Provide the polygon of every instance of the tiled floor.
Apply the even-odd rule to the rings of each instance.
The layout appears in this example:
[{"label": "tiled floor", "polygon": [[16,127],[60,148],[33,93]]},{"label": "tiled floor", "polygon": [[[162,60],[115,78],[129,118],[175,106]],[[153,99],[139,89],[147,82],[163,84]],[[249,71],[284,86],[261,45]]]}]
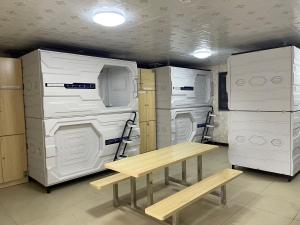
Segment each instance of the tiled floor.
[{"label": "tiled floor", "polygon": [[[0,190],[0,225],[97,225],[103,225],[107,224],[120,225],[144,225],[157,224],[149,219],[131,212],[123,208],[116,209],[112,207],[111,200],[111,189],[107,188],[100,191],[96,191],[89,187],[88,182],[108,174],[102,174],[82,180],[58,187],[50,194],[45,194],[40,186],[33,182],[13,187]],[[300,225],[300,175],[290,183],[283,177],[247,170],[243,175],[229,184],[227,189],[228,193],[228,206],[220,206],[213,197],[209,196],[201,201],[192,205],[182,212],[181,217],[181,224],[200,225],[287,225]],[[230,167],[227,158],[227,150],[224,148],[219,151],[209,154],[203,158],[204,164],[204,175],[207,176],[223,168]],[[162,183],[162,171],[158,171],[155,175],[157,193],[155,195],[156,200],[168,195],[177,190],[176,186],[165,187]],[[195,180],[196,170],[194,159],[188,162],[188,174],[191,181]],[[122,182],[120,190],[121,194],[125,194],[129,193],[129,187],[128,182]],[[175,176],[179,174],[180,167],[175,166],[171,168],[171,173]],[[138,187],[144,187],[145,181],[143,178],[138,181]],[[141,198],[138,203],[142,206],[145,202],[145,198]],[[143,191],[139,194],[143,197]]]}]

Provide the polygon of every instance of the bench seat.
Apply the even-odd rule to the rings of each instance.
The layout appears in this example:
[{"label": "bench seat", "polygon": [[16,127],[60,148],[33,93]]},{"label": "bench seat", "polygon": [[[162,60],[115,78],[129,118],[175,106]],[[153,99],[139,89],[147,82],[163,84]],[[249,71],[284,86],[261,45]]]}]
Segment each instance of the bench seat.
[{"label": "bench seat", "polygon": [[116,184],[122,181],[130,178],[130,176],[120,173],[119,173],[112,175],[92,182],[90,182],[90,184],[91,186],[96,189],[99,190],[106,186]]},{"label": "bench seat", "polygon": [[90,182],[90,184],[91,186],[96,189],[99,190],[107,186],[112,185],[113,185],[113,205],[116,207],[120,205],[119,197],[118,192],[118,183],[122,181],[126,180],[130,178],[130,176],[120,173],[119,173],[112,175],[92,182]]},{"label": "bench seat", "polygon": [[201,198],[205,195],[215,190],[216,188],[224,186],[226,183],[232,180],[238,176],[242,174],[242,172],[237,170],[230,169],[226,169],[213,175],[199,182],[176,193],[160,201],[153,205],[152,205],[145,209],[145,213],[157,219],[162,221],[174,215],[181,210],[186,207],[195,202]]}]

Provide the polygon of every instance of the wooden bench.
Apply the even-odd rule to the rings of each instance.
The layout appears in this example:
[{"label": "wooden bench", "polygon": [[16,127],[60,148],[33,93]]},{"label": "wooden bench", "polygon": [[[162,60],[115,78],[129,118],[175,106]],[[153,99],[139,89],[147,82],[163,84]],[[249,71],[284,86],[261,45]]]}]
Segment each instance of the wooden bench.
[{"label": "wooden bench", "polygon": [[130,178],[130,176],[120,173],[119,173],[112,175],[92,182],[90,182],[90,184],[91,186],[96,189],[99,190],[107,186],[112,185],[113,185],[113,203],[115,207],[119,206],[118,186],[118,183],[122,181],[126,180]]},{"label": "wooden bench", "polygon": [[153,217],[161,221],[165,220],[172,216],[172,224],[178,224],[178,212],[200,199],[205,195],[212,192],[217,188],[221,187],[221,200],[222,204],[226,204],[226,189],[225,184],[242,174],[242,172],[237,170],[230,169],[226,169],[213,175],[197,183],[178,192],[173,195],[168,197],[153,205],[152,205],[145,209],[145,213],[152,217]]}]

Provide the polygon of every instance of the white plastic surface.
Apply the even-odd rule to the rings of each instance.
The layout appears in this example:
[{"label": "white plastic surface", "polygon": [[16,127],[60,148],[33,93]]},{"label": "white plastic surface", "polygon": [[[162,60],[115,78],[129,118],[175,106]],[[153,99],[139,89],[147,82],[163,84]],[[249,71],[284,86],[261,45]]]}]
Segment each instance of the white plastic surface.
[{"label": "white plastic surface", "polygon": [[229,160],[231,164],[261,170],[292,176],[300,170],[300,150],[299,146],[300,142],[300,112],[296,112],[292,113],[288,112],[243,112],[231,111],[229,119]]},{"label": "white plastic surface", "polygon": [[206,119],[207,114],[211,108],[207,107],[201,107],[199,108],[189,108],[168,110],[158,109],[157,112],[157,147],[160,148],[183,142],[189,141],[193,141],[198,142],[201,140],[203,129]]},{"label": "white plastic surface", "polygon": [[[115,115],[107,115],[80,117],[53,119],[44,120],[31,118],[27,119],[28,148],[29,164],[29,175],[44,185],[48,186],[79,177],[94,173],[103,170],[106,162],[112,161],[117,148],[118,144],[107,145],[105,141],[121,137],[126,120],[133,116],[129,112]],[[139,153],[139,127],[133,128],[130,140],[133,140],[127,146],[126,155],[134,155]]]},{"label": "white plastic surface", "polygon": [[294,47],[283,47],[285,48],[280,48],[243,54],[231,56],[228,62],[229,72],[228,80],[229,106],[230,110],[241,110],[264,111],[293,111],[300,110],[300,50]]},{"label": "white plastic surface", "polygon": [[212,80],[210,71],[197,70],[175,67],[162,67],[156,69],[156,103],[158,109],[167,109],[184,108],[197,107],[211,105],[212,99],[212,86],[211,84]]},{"label": "white plastic surface", "polygon": [[[79,116],[103,114],[107,113],[126,112],[137,111],[137,66],[135,62],[110,59],[56,52],[41,50],[37,50],[22,57],[24,84],[25,89],[24,93],[26,105],[26,116],[34,118],[55,118]],[[95,85],[94,88],[88,87],[88,85]],[[74,84],[77,87],[69,87]]]}]

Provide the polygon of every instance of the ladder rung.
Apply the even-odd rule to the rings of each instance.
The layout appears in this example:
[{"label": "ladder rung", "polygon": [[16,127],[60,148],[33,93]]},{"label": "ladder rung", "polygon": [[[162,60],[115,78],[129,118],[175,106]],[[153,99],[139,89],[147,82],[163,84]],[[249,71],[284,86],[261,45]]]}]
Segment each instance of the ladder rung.
[{"label": "ladder rung", "polygon": [[128,144],[132,143],[133,141],[129,139],[123,139],[122,142]]},{"label": "ladder rung", "polygon": [[212,139],[212,137],[210,136],[204,136],[205,139]]},{"label": "ladder rung", "polygon": [[214,128],[214,126],[212,125],[206,125],[207,128]]},{"label": "ladder rung", "polygon": [[216,117],[216,115],[214,114],[209,114],[210,117]]},{"label": "ladder rung", "polygon": [[136,128],[138,126],[135,124],[128,124],[128,127],[131,128]]}]

